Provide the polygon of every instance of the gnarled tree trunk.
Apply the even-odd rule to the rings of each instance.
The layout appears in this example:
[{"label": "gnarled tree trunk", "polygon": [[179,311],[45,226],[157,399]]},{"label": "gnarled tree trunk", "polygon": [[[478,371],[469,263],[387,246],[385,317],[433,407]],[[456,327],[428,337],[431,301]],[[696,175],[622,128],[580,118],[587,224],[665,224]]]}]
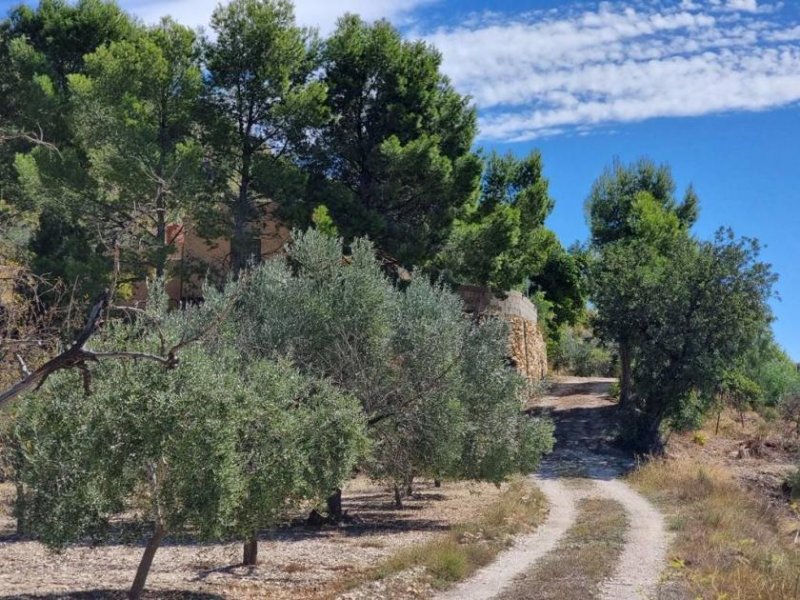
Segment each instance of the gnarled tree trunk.
[{"label": "gnarled tree trunk", "polygon": [[333,521],[338,522],[343,519],[342,498],[342,488],[338,488],[326,499],[328,518]]},{"label": "gnarled tree trunk", "polygon": [[243,566],[255,566],[258,561],[258,540],[256,532],[254,530],[250,537],[244,542],[243,549]]},{"label": "gnarled tree trunk", "polygon": [[155,554],[161,543],[165,534],[164,524],[158,523],[144,551],[133,583],[130,589],[128,596],[130,600],[139,600],[144,589],[146,582]]}]

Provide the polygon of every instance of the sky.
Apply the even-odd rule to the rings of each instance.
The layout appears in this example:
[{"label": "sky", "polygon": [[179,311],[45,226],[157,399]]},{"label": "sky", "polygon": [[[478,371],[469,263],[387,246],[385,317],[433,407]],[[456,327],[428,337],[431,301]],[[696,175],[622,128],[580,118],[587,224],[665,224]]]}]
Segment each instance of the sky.
[{"label": "sky", "polygon": [[[707,239],[721,226],[731,226],[738,235],[759,238],[765,246],[763,256],[780,275],[778,298],[773,301],[776,339],[800,362],[800,47],[800,0],[623,0],[619,1],[555,0],[295,0],[297,21],[329,34],[343,12],[355,12],[370,20],[386,17],[410,39],[425,39],[442,51],[444,71],[459,91],[472,97],[480,113],[479,147],[522,155],[539,148],[556,207],[548,222],[566,246],[589,235],[583,207],[592,183],[615,158],[628,162],[644,156],[670,165],[681,193],[691,183],[701,199],[701,217],[694,231]],[[167,13],[191,27],[204,26],[218,0],[120,0],[122,7],[149,23]],[[0,0],[0,10],[17,3]]]}]

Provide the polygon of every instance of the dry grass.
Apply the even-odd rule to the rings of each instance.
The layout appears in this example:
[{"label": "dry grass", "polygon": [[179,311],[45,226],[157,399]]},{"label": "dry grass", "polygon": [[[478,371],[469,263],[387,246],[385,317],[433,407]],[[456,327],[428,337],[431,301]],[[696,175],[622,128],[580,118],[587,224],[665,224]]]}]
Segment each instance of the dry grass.
[{"label": "dry grass", "polygon": [[661,506],[675,535],[670,577],[685,597],[715,600],[784,600],[800,598],[800,545],[792,544],[792,536],[768,502],[758,500],[736,483],[728,471],[719,466],[710,466],[689,458],[674,460],[652,461],[634,472],[629,479],[633,485]]},{"label": "dry grass", "polygon": [[431,584],[437,588],[443,588],[452,583],[467,578],[478,569],[492,561],[499,552],[508,547],[514,535],[529,532],[541,523],[547,511],[545,498],[540,491],[527,481],[519,479],[512,482],[499,498],[477,517],[453,527],[449,531],[426,543],[401,549],[352,584],[359,585],[371,580],[379,580],[407,570],[422,567]]},{"label": "dry grass", "polygon": [[579,501],[577,520],[554,551],[527,573],[513,587],[499,595],[498,600],[520,600],[534,598],[538,600],[566,600],[595,597],[602,581],[612,576],[617,562],[624,546],[624,537],[628,522],[624,507],[616,501],[597,498],[590,498]]}]

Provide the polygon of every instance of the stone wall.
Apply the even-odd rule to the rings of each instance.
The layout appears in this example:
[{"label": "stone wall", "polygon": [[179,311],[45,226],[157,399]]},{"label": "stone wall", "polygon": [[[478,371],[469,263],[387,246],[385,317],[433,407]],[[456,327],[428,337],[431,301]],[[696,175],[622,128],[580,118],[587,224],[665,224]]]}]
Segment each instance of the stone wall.
[{"label": "stone wall", "polygon": [[530,300],[518,292],[507,292],[505,298],[499,298],[485,288],[477,286],[460,286],[459,292],[467,311],[477,316],[486,315],[499,316],[508,322],[510,327],[509,358],[520,372],[531,382],[541,381],[547,374],[547,356],[545,340],[538,326],[538,317],[536,308]]}]

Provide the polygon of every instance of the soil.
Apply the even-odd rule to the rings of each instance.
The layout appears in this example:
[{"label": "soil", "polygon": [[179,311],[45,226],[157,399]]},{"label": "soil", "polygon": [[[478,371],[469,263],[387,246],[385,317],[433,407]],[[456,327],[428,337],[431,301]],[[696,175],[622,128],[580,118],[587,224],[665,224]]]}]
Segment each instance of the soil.
[{"label": "soil", "polygon": [[[577,518],[565,537],[548,557],[516,580],[514,584],[502,593],[498,600],[562,600],[566,598],[589,598],[598,596],[600,582],[611,576],[624,544],[624,535],[627,525],[626,511],[620,503],[609,499],[583,498],[577,504]],[[581,565],[579,570],[574,565]]]},{"label": "soil", "polygon": [[[538,566],[553,561],[560,551],[559,543],[575,524],[577,503],[587,498],[597,499],[617,503],[623,508],[626,518],[624,545],[614,566],[609,568],[610,576],[595,582],[598,588],[592,593],[580,596],[611,600],[638,600],[656,596],[669,542],[663,517],[654,506],[619,478],[635,466],[635,458],[615,446],[617,419],[616,406],[609,395],[613,379],[566,377],[557,379],[549,396],[538,400],[527,408],[532,414],[543,414],[552,418],[556,426],[556,445],[553,453],[546,458],[534,479],[548,498],[551,511],[544,525],[533,534],[521,539],[491,565],[448,592],[440,595],[439,600],[507,598],[535,598],[545,579]],[[574,578],[586,581],[593,579],[586,573],[597,565],[590,563],[571,562],[569,571]],[[572,598],[565,589],[562,599]]]},{"label": "soil", "polygon": [[[406,545],[424,543],[439,532],[472,518],[496,500],[502,490],[490,484],[444,482],[440,488],[427,481],[416,483],[414,497],[406,498],[403,510],[394,509],[392,492],[363,478],[350,481],[344,492],[344,507],[353,517],[352,522],[320,528],[287,527],[261,532],[259,552],[260,564],[253,568],[241,567],[241,543],[198,544],[188,540],[168,539],[158,551],[147,585],[149,598],[201,599],[212,598],[298,600],[331,598],[340,590],[342,583]],[[11,510],[14,488],[6,482],[0,485],[0,598],[52,598],[66,599],[122,598],[131,582],[143,549],[144,539],[132,544],[114,544],[93,548],[87,545],[76,545],[59,554],[53,553],[37,542],[16,537]]]},{"label": "soil", "polygon": [[779,510],[788,514],[789,495],[784,484],[786,477],[800,465],[800,438],[792,425],[777,419],[767,420],[755,412],[746,413],[743,417],[732,411],[727,411],[721,415],[718,431],[716,425],[716,419],[712,419],[698,432],[677,433],[670,437],[667,449],[670,456],[677,458],[689,456],[700,459],[703,463],[720,466],[732,474],[737,481]]}]

